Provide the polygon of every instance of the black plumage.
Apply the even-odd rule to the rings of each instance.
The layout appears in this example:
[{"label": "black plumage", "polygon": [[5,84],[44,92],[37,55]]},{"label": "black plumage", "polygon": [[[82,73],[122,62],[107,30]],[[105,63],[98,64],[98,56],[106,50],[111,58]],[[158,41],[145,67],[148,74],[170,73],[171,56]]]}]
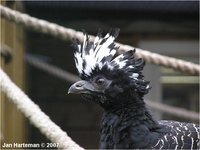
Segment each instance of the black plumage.
[{"label": "black plumage", "polygon": [[118,56],[115,56],[116,51],[119,47],[115,46],[114,40],[118,35],[120,29],[114,29],[104,37],[99,32],[94,42],[90,42],[86,33],[83,44],[81,46],[80,42],[75,42],[75,63],[80,76],[83,80],[77,82],[70,87],[69,93],[82,94],[87,99],[99,104],[105,111],[102,120],[101,128],[100,149],[199,149],[200,142],[199,125],[191,123],[185,123],[173,121],[157,121],[152,117],[145,104],[143,98],[144,95],[148,93],[149,89],[149,82],[144,80],[144,76],[141,74],[145,63],[142,59],[138,58],[134,55],[135,50],[128,51]]}]

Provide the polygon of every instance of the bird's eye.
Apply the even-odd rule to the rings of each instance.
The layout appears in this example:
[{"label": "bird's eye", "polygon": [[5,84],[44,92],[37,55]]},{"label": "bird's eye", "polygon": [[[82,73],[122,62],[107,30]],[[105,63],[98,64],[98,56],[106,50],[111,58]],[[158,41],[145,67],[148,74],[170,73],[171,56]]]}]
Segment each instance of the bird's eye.
[{"label": "bird's eye", "polygon": [[101,78],[100,78],[96,80],[96,83],[99,85],[103,84],[105,81],[105,79]]}]

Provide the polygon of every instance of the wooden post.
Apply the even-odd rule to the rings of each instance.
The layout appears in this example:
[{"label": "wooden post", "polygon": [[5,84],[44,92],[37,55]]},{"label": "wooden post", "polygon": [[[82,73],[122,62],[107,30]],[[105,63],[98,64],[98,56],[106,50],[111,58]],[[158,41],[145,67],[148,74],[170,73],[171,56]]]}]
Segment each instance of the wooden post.
[{"label": "wooden post", "polygon": [[[1,19],[0,21],[1,25],[1,46],[6,45],[10,47],[11,48],[12,60],[6,64],[3,57],[1,55],[1,68],[9,75],[13,82],[14,82],[23,90],[25,89],[24,85],[25,79],[24,68],[25,70],[24,63],[24,41],[23,37],[24,35],[22,27],[21,27],[2,18]],[[27,129],[24,116],[19,112],[14,104],[1,92],[0,103],[1,107],[0,116],[1,124],[0,122],[1,145],[5,143],[22,143],[26,142],[26,137]],[[21,3],[20,2],[12,1],[1,1],[0,4],[9,7],[13,9],[17,9],[17,3]]]}]

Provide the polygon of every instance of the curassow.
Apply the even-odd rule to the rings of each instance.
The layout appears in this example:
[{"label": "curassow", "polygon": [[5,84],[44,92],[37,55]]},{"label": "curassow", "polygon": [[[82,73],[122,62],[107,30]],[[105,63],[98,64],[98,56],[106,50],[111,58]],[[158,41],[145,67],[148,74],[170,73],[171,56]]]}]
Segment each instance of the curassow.
[{"label": "curassow", "polygon": [[86,32],[84,35],[84,40],[82,44],[76,39],[73,44],[75,49],[74,56],[76,67],[82,80],[75,83],[69,88],[68,93],[80,94],[85,98],[98,104],[105,110],[102,120],[101,128],[100,149],[199,149],[199,125],[191,123],[185,123],[174,121],[156,121],[152,116],[146,107],[144,102],[143,97],[150,90],[149,82],[145,81],[142,72],[144,66],[144,62],[142,59],[134,57],[135,50],[126,51],[125,53],[115,57],[117,49],[120,48],[113,42],[118,35],[120,29],[116,28],[111,30],[104,38],[100,32],[99,32],[93,43],[90,41]]}]

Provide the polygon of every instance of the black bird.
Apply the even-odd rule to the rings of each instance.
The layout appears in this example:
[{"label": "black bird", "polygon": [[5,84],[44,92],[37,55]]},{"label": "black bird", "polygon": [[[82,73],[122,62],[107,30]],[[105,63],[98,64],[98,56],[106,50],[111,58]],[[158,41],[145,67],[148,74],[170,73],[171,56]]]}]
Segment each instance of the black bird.
[{"label": "black bird", "polygon": [[119,47],[113,42],[118,35],[120,29],[116,28],[111,30],[104,38],[100,32],[99,32],[93,43],[90,41],[87,33],[84,33],[84,40],[82,44],[77,40],[74,41],[74,45],[75,51],[74,56],[76,67],[82,80],[75,83],[70,87],[68,93],[80,94],[87,99],[93,101],[101,106],[105,111],[102,120],[101,128],[100,149],[199,149],[200,144],[199,125],[191,123],[185,123],[174,121],[157,121],[152,117],[145,104],[143,98],[145,94],[147,94],[150,88],[149,82],[145,81],[142,72],[144,65],[144,61],[134,55],[135,50],[128,51],[116,57],[116,52]]}]

